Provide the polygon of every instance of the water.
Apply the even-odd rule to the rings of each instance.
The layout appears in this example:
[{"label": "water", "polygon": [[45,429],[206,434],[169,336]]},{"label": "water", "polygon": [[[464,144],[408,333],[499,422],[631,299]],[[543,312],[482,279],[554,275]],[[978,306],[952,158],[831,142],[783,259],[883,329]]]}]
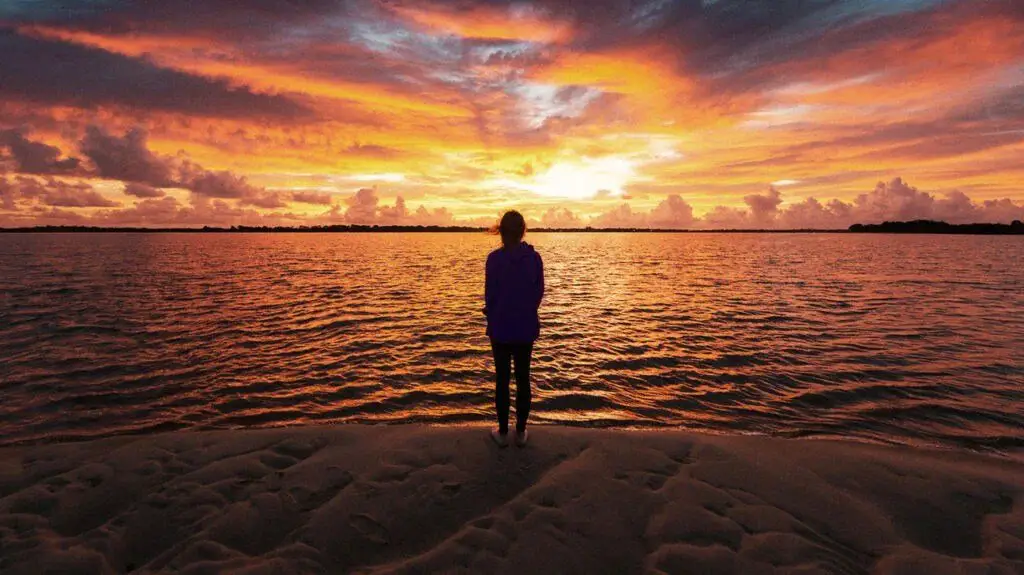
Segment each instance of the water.
[{"label": "water", "polygon": [[[534,422],[593,426],[678,427],[717,432],[840,437],[1009,451],[1024,445],[1024,240],[1012,237],[712,234],[534,234],[529,237],[545,258],[548,291],[541,311],[542,337],[536,348]],[[492,373],[482,308],[483,260],[496,241],[482,234],[94,235],[0,235],[0,442],[7,444],[184,428],[223,428],[333,422],[482,422],[492,420]]]}]

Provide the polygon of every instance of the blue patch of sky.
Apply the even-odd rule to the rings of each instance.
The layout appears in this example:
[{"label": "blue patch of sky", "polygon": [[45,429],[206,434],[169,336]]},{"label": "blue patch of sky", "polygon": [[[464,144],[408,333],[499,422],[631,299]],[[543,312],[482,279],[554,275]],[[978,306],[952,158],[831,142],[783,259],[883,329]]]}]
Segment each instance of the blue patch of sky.
[{"label": "blue patch of sky", "polygon": [[[789,25],[775,30],[755,44],[731,55],[723,65],[718,75],[726,76],[734,72],[741,72],[759,65],[765,56],[786,53],[788,47],[798,42],[821,35],[822,31],[832,27],[841,26],[930,9],[957,0],[849,0],[845,1],[825,0],[811,0],[806,6],[806,16],[792,21]],[[735,5],[732,9],[741,9],[740,5]],[[727,0],[717,0],[723,3]]]},{"label": "blue patch of sky", "polygon": [[812,17],[808,19],[807,24],[823,26],[846,22],[868,20],[876,18],[927,10],[943,4],[950,3],[956,0],[853,0],[844,2],[838,2],[827,8],[816,12]]},{"label": "blue patch of sky", "polygon": [[482,62],[486,62],[491,58],[498,55],[506,55],[514,57],[527,53],[538,48],[539,44],[528,41],[508,41],[506,42],[497,42],[482,46],[476,46],[471,49],[471,53],[475,60]]},{"label": "blue patch of sky", "polygon": [[[631,14],[631,26],[643,30],[654,26],[661,22],[664,18],[672,13],[675,0],[651,0],[641,4],[634,9]],[[707,5],[707,0],[705,0],[705,5]]]},{"label": "blue patch of sky", "polygon": [[8,19],[18,21],[37,21],[70,20],[103,12],[118,4],[118,0],[79,0],[75,1],[31,0],[0,0],[0,19]]},{"label": "blue patch of sky", "polygon": [[412,34],[406,29],[380,23],[361,22],[349,25],[352,40],[358,42],[368,49],[380,53],[392,53],[399,47],[405,45],[410,41]]},{"label": "blue patch of sky", "polygon": [[432,35],[407,28],[390,21],[371,22],[366,20],[349,24],[349,38],[372,51],[394,56],[411,57],[426,63],[452,63],[461,59],[463,50],[459,38]]},{"label": "blue patch of sky", "polygon": [[557,117],[576,117],[582,114],[588,105],[602,94],[598,89],[581,86],[560,86],[529,82],[521,82],[508,87],[507,91],[518,99],[521,114],[530,128],[539,128],[549,119]]}]

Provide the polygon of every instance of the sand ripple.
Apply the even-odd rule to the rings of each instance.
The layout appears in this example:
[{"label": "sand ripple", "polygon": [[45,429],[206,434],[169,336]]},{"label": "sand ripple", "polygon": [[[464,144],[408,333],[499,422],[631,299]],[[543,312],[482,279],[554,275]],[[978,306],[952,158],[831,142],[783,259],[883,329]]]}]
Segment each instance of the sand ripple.
[{"label": "sand ripple", "polygon": [[977,454],[827,441],[539,427],[526,448],[496,449],[482,428],[405,426],[325,426],[268,430],[184,432],[90,442],[0,449],[0,571],[7,575],[46,573],[535,573],[832,573],[884,575],[906,573],[1021,573],[1024,568],[1024,464]]}]

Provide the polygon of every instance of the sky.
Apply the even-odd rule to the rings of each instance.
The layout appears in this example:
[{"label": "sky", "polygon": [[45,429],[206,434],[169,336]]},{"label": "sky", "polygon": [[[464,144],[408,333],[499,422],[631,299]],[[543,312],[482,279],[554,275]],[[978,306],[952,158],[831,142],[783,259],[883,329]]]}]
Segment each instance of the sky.
[{"label": "sky", "polygon": [[531,226],[690,228],[842,228],[854,223],[929,218],[959,223],[1024,221],[1024,4],[1018,0],[561,0],[514,2],[491,0],[220,0],[168,2],[164,0],[5,0],[0,12],[0,227],[60,224],[135,226],[386,224],[488,225],[509,207],[522,210]]}]

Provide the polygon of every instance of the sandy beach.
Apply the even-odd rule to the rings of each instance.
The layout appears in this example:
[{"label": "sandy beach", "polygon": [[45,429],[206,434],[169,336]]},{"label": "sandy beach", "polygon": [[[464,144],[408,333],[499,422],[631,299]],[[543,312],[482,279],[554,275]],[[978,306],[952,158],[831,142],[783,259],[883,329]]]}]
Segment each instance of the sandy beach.
[{"label": "sandy beach", "polygon": [[0,572],[8,575],[35,573],[424,573],[428,572],[547,573],[1024,573],[1024,463],[970,453],[881,446],[839,441],[707,436],[678,432],[642,432],[536,427],[527,448],[496,449],[480,427],[349,426],[179,433],[0,449]]}]

